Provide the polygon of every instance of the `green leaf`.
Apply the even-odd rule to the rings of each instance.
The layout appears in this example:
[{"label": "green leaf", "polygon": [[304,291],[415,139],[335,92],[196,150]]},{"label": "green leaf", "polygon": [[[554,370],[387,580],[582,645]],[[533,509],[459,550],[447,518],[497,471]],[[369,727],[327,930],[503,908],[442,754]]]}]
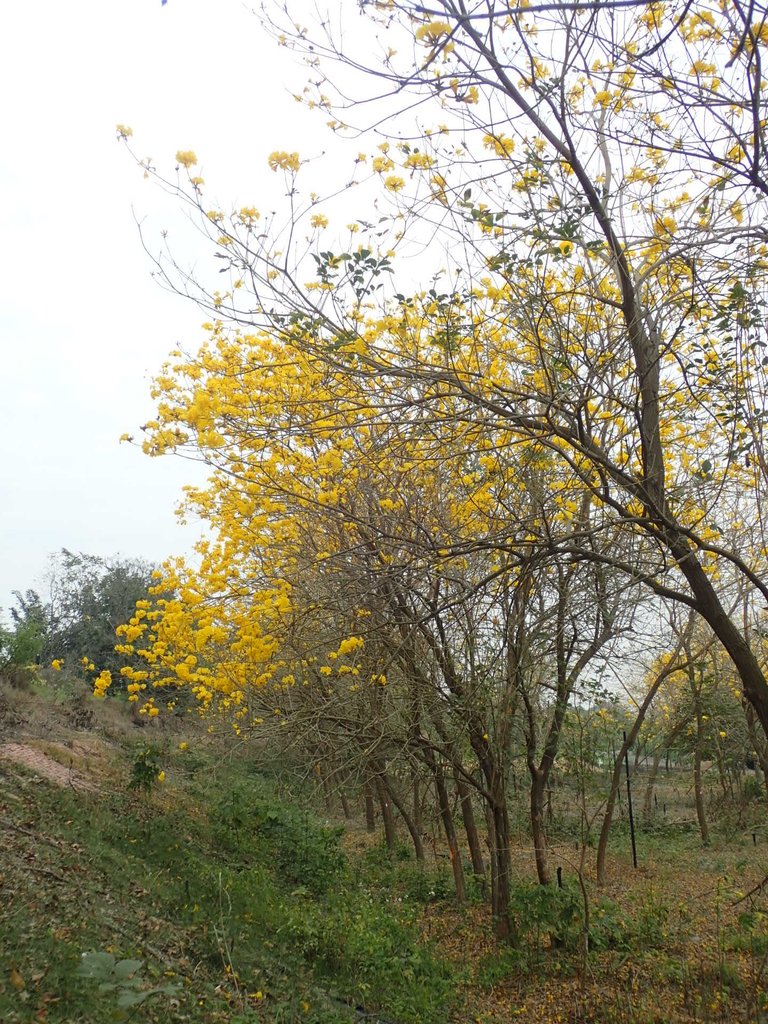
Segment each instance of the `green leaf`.
[{"label": "green leaf", "polygon": [[110,977],[115,964],[115,960],[114,956],[108,953],[99,951],[84,952],[81,956],[81,962],[76,972],[79,976],[97,979],[106,979]]},{"label": "green leaf", "polygon": [[117,1000],[117,1006],[122,1009],[126,1009],[143,1003],[151,993],[146,991],[139,991],[128,989],[124,989],[120,994]]},{"label": "green leaf", "polygon": [[123,980],[131,976],[140,971],[144,964],[143,960],[125,959],[115,963],[113,970],[113,976],[118,980]]}]

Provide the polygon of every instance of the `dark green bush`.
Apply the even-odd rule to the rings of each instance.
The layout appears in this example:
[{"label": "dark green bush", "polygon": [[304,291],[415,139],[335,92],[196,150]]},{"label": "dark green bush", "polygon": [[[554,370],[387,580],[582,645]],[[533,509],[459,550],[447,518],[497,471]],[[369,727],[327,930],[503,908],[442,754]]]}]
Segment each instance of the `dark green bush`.
[{"label": "dark green bush", "polygon": [[366,1009],[386,1008],[386,1012],[406,1024],[443,1024],[455,999],[458,980],[450,967],[435,958],[429,948],[419,942],[416,930],[409,922],[401,919],[388,907],[379,905],[359,892],[351,891],[318,914],[305,904],[293,902],[286,910],[291,941],[312,962],[325,978],[351,993],[356,1003]]},{"label": "dark green bush", "polygon": [[[584,934],[586,925],[583,894],[577,885],[570,883],[561,888],[525,882],[513,887],[510,903],[510,912],[513,928],[513,941],[517,948],[532,944],[539,951],[549,945],[571,951],[583,948]],[[663,945],[667,936],[668,907],[662,902],[649,899],[639,907],[633,916],[625,912],[611,899],[604,897],[589,905],[588,948],[592,950],[643,948],[651,948]]]}]

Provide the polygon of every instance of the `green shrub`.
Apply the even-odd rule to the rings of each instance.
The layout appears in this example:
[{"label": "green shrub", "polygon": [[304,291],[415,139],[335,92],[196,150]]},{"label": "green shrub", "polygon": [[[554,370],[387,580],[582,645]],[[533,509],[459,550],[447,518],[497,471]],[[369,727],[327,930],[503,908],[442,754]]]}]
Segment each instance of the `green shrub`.
[{"label": "green shrub", "polygon": [[489,955],[482,959],[477,968],[477,982],[483,989],[492,989],[501,984],[508,982],[509,978],[526,972],[529,966],[527,952],[518,948],[507,946],[503,946],[496,949]]},{"label": "green shrub", "polygon": [[746,952],[758,957],[768,957],[768,916],[765,912],[754,908],[739,914],[736,926],[727,930],[724,937],[724,947],[729,950]]},{"label": "green shrub", "polygon": [[548,941],[566,948],[576,948],[579,937],[583,931],[583,909],[580,892],[571,885],[560,888],[552,885],[546,886],[530,882],[522,882],[512,887],[509,906],[513,944],[518,947],[531,942],[538,948]]},{"label": "green shrub", "polygon": [[349,992],[357,1003],[367,1009],[376,1008],[408,1024],[443,1024],[455,997],[458,980],[449,965],[436,959],[429,948],[420,942],[415,928],[397,917],[391,908],[376,905],[370,900],[355,893],[340,899],[320,914],[294,902],[286,909],[292,942],[310,959],[325,978]]},{"label": "green shrub", "polygon": [[18,668],[33,665],[38,662],[45,640],[41,624],[35,619],[27,621],[18,621],[13,631],[0,627],[0,670],[6,675],[9,668],[13,666]]},{"label": "green shrub", "polygon": [[158,759],[159,755],[157,748],[150,746],[141,750],[137,755],[133,763],[129,780],[126,787],[130,790],[149,793],[165,776]]},{"label": "green shrub", "polygon": [[209,814],[214,836],[219,845],[232,854],[247,855],[265,855],[286,884],[305,888],[314,895],[321,895],[334,887],[346,869],[346,860],[339,846],[343,828],[333,828],[320,824],[308,814],[289,804],[281,804],[265,785],[254,784],[234,786],[226,796]]},{"label": "green shrub", "polygon": [[180,986],[175,983],[168,983],[158,986],[152,985],[144,976],[144,961],[132,959],[118,959],[110,953],[101,951],[83,952],[77,975],[97,984],[99,993],[111,996],[115,1002],[115,1019],[126,1019],[129,1015],[124,1011],[133,1010],[150,998],[157,995],[174,996],[179,992]]},{"label": "green shrub", "polygon": [[743,781],[743,791],[745,800],[761,800],[765,798],[765,788],[762,782],[753,776],[747,776]]},{"label": "green shrub", "polygon": [[455,889],[452,877],[446,872],[427,871],[424,867],[416,865],[409,865],[401,868],[397,871],[397,880],[404,897],[415,902],[425,904],[453,899],[455,895]]},{"label": "green shrub", "polygon": [[[513,927],[513,943],[519,947],[528,943],[540,951],[547,943],[571,951],[580,949],[584,938],[585,914],[583,895],[579,887],[571,883],[561,888],[528,882],[519,884],[513,888],[510,903],[510,915]],[[666,927],[669,910],[663,902],[649,898],[633,916],[623,910],[611,899],[604,897],[589,907],[588,947],[593,950],[641,948],[653,948],[663,944],[667,937]]]}]

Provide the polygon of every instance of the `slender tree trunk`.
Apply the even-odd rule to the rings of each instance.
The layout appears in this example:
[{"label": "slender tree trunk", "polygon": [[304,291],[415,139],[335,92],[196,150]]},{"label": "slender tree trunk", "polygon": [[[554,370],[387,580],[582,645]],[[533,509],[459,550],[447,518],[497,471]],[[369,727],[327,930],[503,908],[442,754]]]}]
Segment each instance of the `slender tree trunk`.
[{"label": "slender tree trunk", "polygon": [[323,777],[322,784],[322,788],[325,806],[326,810],[329,814],[332,813],[333,808],[332,795],[328,779]]},{"label": "slender tree trunk", "polygon": [[764,735],[768,736],[768,682],[750,645],[726,612],[712,583],[686,539],[681,535],[674,538],[670,544],[670,549],[697,600],[697,610],[709,625],[730,657],[741,679],[744,696],[754,710],[757,719],[761,724]]},{"label": "slender tree trunk", "polygon": [[423,824],[421,786],[421,782],[418,773],[415,772],[413,778],[412,794],[413,816],[414,825],[421,837],[424,832]]},{"label": "slender tree trunk", "polygon": [[[618,754],[615,758],[610,787],[598,843],[596,870],[598,884],[605,884],[607,850],[611,825],[617,797],[620,792],[622,768],[626,753],[636,741],[648,711],[663,682],[681,666],[676,657],[658,673],[640,705],[631,728],[625,737]],[[643,811],[645,817],[650,819],[651,799],[662,751],[658,751],[654,756],[648,787],[646,790]],[[687,642],[687,631],[694,621],[691,615],[687,629],[681,636],[678,654]],[[633,765],[637,767],[640,747],[637,746]],[[680,727],[669,736],[666,746],[679,731]]]},{"label": "slender tree trunk", "polygon": [[342,809],[345,819],[349,820],[352,816],[351,811],[347,797],[344,789],[340,789],[339,792]]},{"label": "slender tree trunk", "polygon": [[527,760],[530,779],[530,821],[537,873],[540,884],[549,885],[552,879],[547,849],[545,817],[546,795],[552,768],[557,755],[561,733],[570,694],[570,689],[563,671],[559,672],[558,693],[553,714],[544,743],[544,751],[538,764],[536,760],[536,738],[535,711],[530,703],[526,701],[529,726],[529,733],[527,739]]},{"label": "slender tree trunk", "polygon": [[443,771],[435,756],[434,750],[425,743],[422,747],[422,753],[426,764],[431,772],[436,788],[440,816],[446,838],[454,881],[457,902],[462,905],[466,900],[466,892],[461,855],[456,834],[450,799]]},{"label": "slender tree trunk", "polygon": [[456,900],[460,905],[466,903],[466,893],[461,853],[459,848],[449,796],[444,774],[439,766],[435,766],[435,782],[438,795],[438,801],[441,818],[448,846],[456,893]]},{"label": "slender tree trunk", "polygon": [[538,770],[532,773],[530,792],[530,809],[531,827],[538,881],[542,886],[551,884],[552,879],[548,856],[544,815],[545,808],[546,776],[542,771]]},{"label": "slender tree trunk", "polygon": [[616,758],[611,778],[610,786],[598,842],[596,865],[596,876],[598,884],[603,885],[606,880],[606,864],[608,844],[615,806],[621,783],[622,764],[625,750],[629,748],[629,736],[628,742],[622,746]]},{"label": "slender tree trunk", "polygon": [[491,893],[493,902],[493,895],[496,891],[498,882],[497,875],[498,864],[494,852],[496,844],[494,818],[490,804],[485,801],[484,808],[488,841],[489,859],[489,866],[491,878]]},{"label": "slender tree trunk", "polygon": [[709,845],[709,832],[704,800],[702,783],[701,722],[701,714],[697,711],[697,733],[694,754],[694,793],[696,812],[700,830],[702,842],[705,846]]},{"label": "slender tree trunk", "polygon": [[413,818],[404,803],[399,797],[394,788],[385,776],[382,780],[384,786],[392,802],[403,819],[413,842],[415,855],[418,862],[423,863],[425,858],[424,848],[421,833],[416,827]]},{"label": "slender tree trunk", "polygon": [[374,833],[376,829],[375,814],[375,808],[373,788],[370,782],[365,784],[364,798],[365,796],[365,806],[366,828],[368,833]]},{"label": "slender tree trunk", "polygon": [[511,891],[511,865],[509,819],[504,790],[502,781],[497,779],[491,791],[492,802],[490,809],[490,818],[492,823],[491,840],[492,884],[492,910],[496,937],[504,942],[511,938],[511,923],[509,913],[509,906]]},{"label": "slender tree trunk", "polygon": [[485,866],[473,809],[470,790],[465,781],[458,774],[455,781],[461,804],[462,817],[468,844],[474,876],[479,881],[483,894],[486,887]]},{"label": "slender tree trunk", "polygon": [[[511,889],[511,864],[509,822],[503,783],[492,775],[488,795],[484,803],[488,840],[491,883],[491,907],[495,937],[506,943],[512,939],[512,932],[509,908]],[[490,767],[487,762],[483,768]]]},{"label": "slender tree trunk", "polygon": [[756,757],[756,769],[758,765],[761,770],[763,783],[766,790],[766,796],[768,796],[768,744],[764,735],[758,735],[758,731],[756,727],[756,716],[754,710],[749,704],[745,706],[748,731]]},{"label": "slender tree trunk", "polygon": [[729,777],[719,743],[716,744],[716,760],[718,771],[718,778],[723,794],[724,800],[733,799],[734,797],[732,783]]},{"label": "slender tree trunk", "polygon": [[659,768],[664,751],[660,748],[654,754],[645,791],[642,812],[645,822],[650,822],[652,815],[653,799],[656,781],[658,774]]},{"label": "slender tree trunk", "polygon": [[391,800],[386,787],[380,776],[377,776],[376,783],[377,794],[381,811],[386,845],[390,854],[394,853],[396,846],[396,840],[397,836]]}]

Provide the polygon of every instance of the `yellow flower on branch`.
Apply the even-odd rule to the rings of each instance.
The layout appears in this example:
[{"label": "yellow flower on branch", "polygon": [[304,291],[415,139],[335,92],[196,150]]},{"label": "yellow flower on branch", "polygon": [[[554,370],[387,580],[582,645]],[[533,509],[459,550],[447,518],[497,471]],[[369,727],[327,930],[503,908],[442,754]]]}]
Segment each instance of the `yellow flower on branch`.
[{"label": "yellow flower on branch", "polygon": [[384,181],[384,185],[386,189],[393,192],[397,192],[403,189],[405,185],[405,182],[403,178],[395,175],[389,175]]},{"label": "yellow flower on branch", "polygon": [[189,168],[197,164],[197,158],[193,150],[178,150],[175,157],[178,164],[188,169]]},{"label": "yellow flower on branch", "polygon": [[394,168],[394,163],[391,158],[385,155],[386,156],[378,156],[373,158],[372,165],[373,170],[377,173],[383,173]]},{"label": "yellow flower on branch", "polygon": [[105,669],[98,676],[94,681],[94,688],[93,692],[95,697],[102,698],[106,696],[106,692],[111,685],[112,680],[110,671]]},{"label": "yellow flower on branch", "polygon": [[362,648],[364,645],[364,639],[360,636],[351,636],[341,641],[337,653],[342,656]]},{"label": "yellow flower on branch", "polygon": [[268,166],[274,171],[281,169],[286,171],[297,172],[300,166],[300,158],[297,152],[290,153],[283,151],[275,151],[268,156]]},{"label": "yellow flower on branch", "polygon": [[441,21],[433,21],[428,23],[420,25],[415,32],[415,37],[417,41],[433,46],[437,44],[442,37],[450,35],[451,31],[451,27],[448,23]]}]

